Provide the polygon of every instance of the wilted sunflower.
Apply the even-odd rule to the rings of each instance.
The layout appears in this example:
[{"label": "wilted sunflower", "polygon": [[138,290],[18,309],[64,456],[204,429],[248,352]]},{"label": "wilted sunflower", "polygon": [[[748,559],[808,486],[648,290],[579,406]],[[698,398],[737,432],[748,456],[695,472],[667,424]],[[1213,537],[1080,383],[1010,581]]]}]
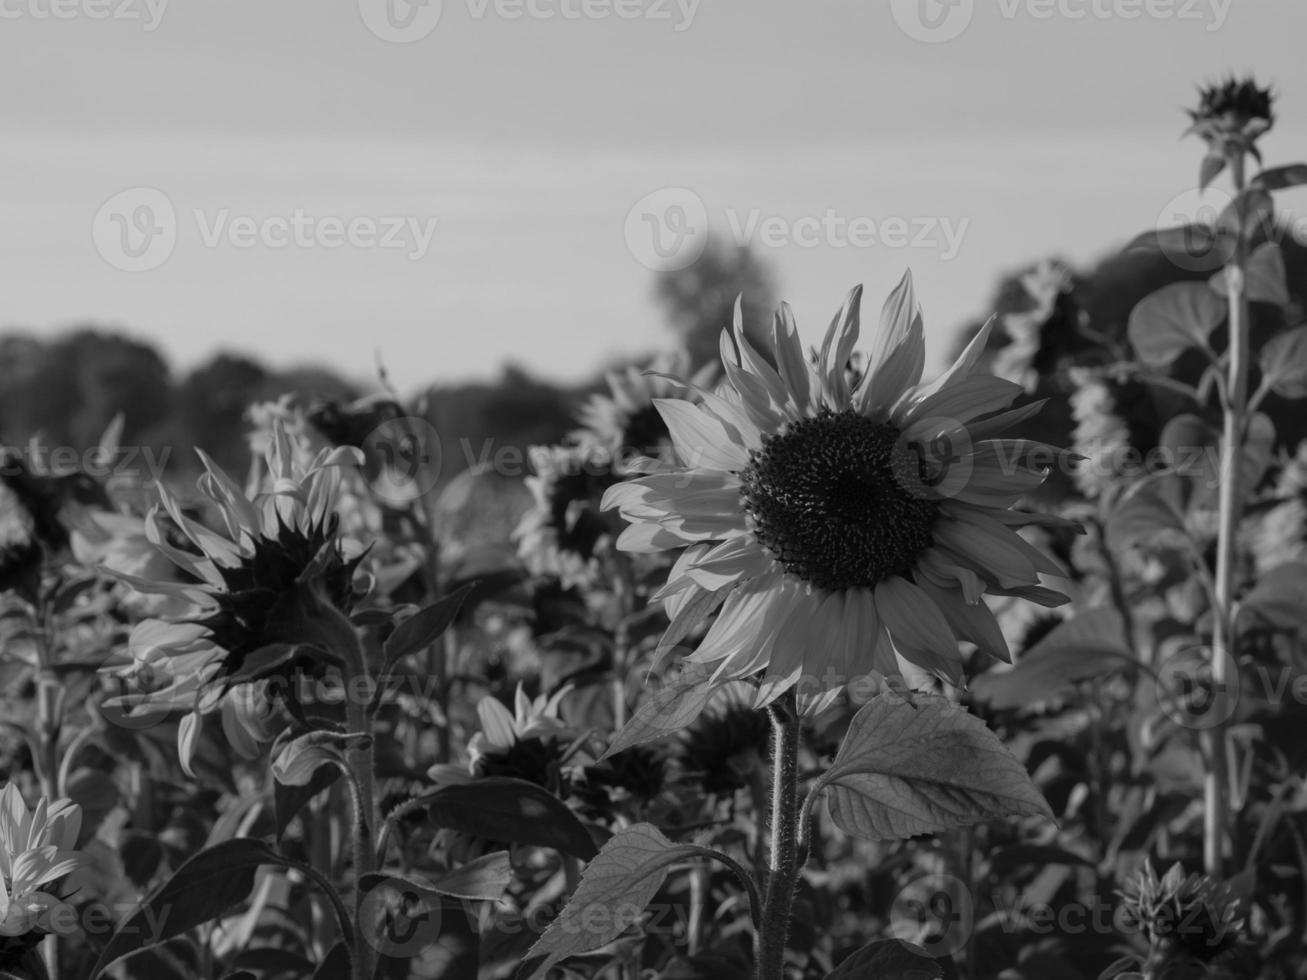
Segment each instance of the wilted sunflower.
[{"label": "wilted sunflower", "polygon": [[957,685],[963,682],[958,640],[970,641],[992,656],[1009,660],[1007,645],[982,595],[1019,595],[1045,605],[1060,605],[1067,598],[1039,585],[1039,573],[1062,574],[1058,566],[1015,533],[1019,526],[1070,522],[1011,509],[1022,495],[1042,483],[1047,471],[1032,465],[1032,449],[1052,450],[1003,435],[1039,411],[1039,405],[1003,412],[1022,389],[1009,381],[971,373],[988,340],[989,324],[979,332],[954,365],[932,384],[919,383],[924,363],[923,324],[907,274],[883,307],[880,331],[856,388],[849,388],[846,369],[858,336],[860,288],[853,290],[812,357],[805,358],[789,308],[783,304],[774,322],[774,368],[751,346],[739,325],[722,335],[721,348],[727,382],[717,392],[699,391],[701,402],[658,400],[682,466],[647,463],[648,475],[611,488],[603,501],[631,522],[617,546],[638,553],[684,548],[658,598],[665,598],[673,630],[720,603],[720,612],[690,661],[714,665],[713,682],[765,673],[757,701],[763,705],[804,680],[804,694],[828,694],[869,670],[896,676],[902,660]]},{"label": "wilted sunflower", "polygon": [[[223,520],[223,532],[211,530],[186,516],[177,501],[161,486],[159,490],[163,510],[188,543],[182,548],[169,542],[167,523],[157,507],[145,518],[148,539],[193,581],[184,583],[150,580],[112,569],[106,570],[141,591],[185,598],[193,604],[191,615],[181,619],[145,619],[133,630],[129,645],[133,660],[128,676],[147,680],[149,689],[121,698],[121,704],[190,708],[193,712],[178,736],[182,742],[192,741],[199,716],[215,708],[232,686],[278,676],[288,678],[308,666],[303,657],[310,646],[315,664],[333,663],[330,637],[322,636],[324,605],[347,613],[354,598],[354,576],[361,554],[346,557],[335,511],[341,467],[357,465],[357,449],[322,450],[304,472],[293,463],[293,448],[284,430],[277,425],[267,451],[270,489],[249,499],[217,465],[200,452],[206,472],[199,480],[200,491],[212,502]],[[183,743],[183,762],[189,756]]]},{"label": "wilted sunflower", "polygon": [[10,782],[0,792],[0,970],[12,969],[47,933],[41,921],[64,900],[53,889],[65,877],[83,864],[82,856],[75,849],[81,825],[81,809],[66,798],[50,802],[42,798],[32,812],[28,810],[17,788]]},{"label": "wilted sunflower", "polygon": [[1245,152],[1260,160],[1255,141],[1272,127],[1274,120],[1272,105],[1274,96],[1269,88],[1260,88],[1252,78],[1239,79],[1231,75],[1228,79],[1199,88],[1199,108],[1187,111],[1193,123],[1187,132],[1202,136],[1214,154],[1227,155],[1232,151]]},{"label": "wilted sunflower", "polygon": [[[1201,874],[1185,875],[1180,863],[1175,863],[1160,880],[1147,860],[1121,891],[1128,924],[1139,931],[1147,942],[1149,951],[1143,969],[1148,977],[1230,977],[1251,976],[1255,973],[1229,968],[1247,965],[1249,951],[1244,942],[1244,922],[1228,886]],[[1223,966],[1225,971],[1209,972],[1207,966]]]}]

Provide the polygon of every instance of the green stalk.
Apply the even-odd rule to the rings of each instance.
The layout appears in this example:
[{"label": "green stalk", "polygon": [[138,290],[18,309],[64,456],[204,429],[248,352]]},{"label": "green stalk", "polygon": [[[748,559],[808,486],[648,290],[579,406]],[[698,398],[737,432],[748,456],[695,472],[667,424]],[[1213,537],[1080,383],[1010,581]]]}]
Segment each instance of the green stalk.
[{"label": "green stalk", "polygon": [[784,980],[784,956],[793,900],[800,867],[797,859],[799,846],[798,767],[799,718],[796,694],[792,689],[771,705],[772,737],[772,758],[771,837],[768,873],[762,918],[755,944],[757,979],[762,980]]},{"label": "green stalk", "polygon": [[[1225,268],[1229,311],[1228,378],[1223,409],[1223,435],[1220,465],[1219,518],[1215,588],[1216,613],[1213,634],[1212,682],[1219,712],[1226,696],[1227,666],[1232,660],[1235,641],[1232,608],[1234,599],[1237,534],[1243,510],[1243,497],[1239,479],[1243,440],[1247,425],[1247,380],[1249,351],[1247,305],[1244,289],[1247,243],[1241,215],[1232,258]],[[1204,783],[1204,866],[1207,873],[1218,878],[1223,874],[1228,824],[1228,805],[1226,795],[1226,736],[1224,719],[1204,732],[1206,767]],[[1237,200],[1245,187],[1243,150],[1234,149],[1229,160]]]},{"label": "green stalk", "polygon": [[[354,874],[355,878],[355,920],[357,924],[354,939],[353,980],[371,980],[373,958],[363,920],[364,889],[361,884],[364,876],[376,870],[376,853],[372,831],[376,824],[374,793],[374,751],[369,738],[364,745],[350,748],[346,754],[354,804],[352,817]],[[359,691],[368,689],[355,681],[369,676],[366,660],[362,645],[355,634],[353,645],[344,651],[347,728],[350,733],[373,734],[369,698],[356,696]]]}]

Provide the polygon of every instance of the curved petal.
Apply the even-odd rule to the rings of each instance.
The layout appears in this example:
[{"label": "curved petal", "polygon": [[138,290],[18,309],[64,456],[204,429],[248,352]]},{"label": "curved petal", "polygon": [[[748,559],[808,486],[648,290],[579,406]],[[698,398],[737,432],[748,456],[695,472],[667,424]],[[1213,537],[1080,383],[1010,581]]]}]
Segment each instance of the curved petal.
[{"label": "curved petal", "polygon": [[733,439],[725,424],[720,420],[683,400],[673,399],[654,399],[653,403],[667,426],[679,458],[686,466],[734,472],[742,470],[749,464],[748,451]]}]

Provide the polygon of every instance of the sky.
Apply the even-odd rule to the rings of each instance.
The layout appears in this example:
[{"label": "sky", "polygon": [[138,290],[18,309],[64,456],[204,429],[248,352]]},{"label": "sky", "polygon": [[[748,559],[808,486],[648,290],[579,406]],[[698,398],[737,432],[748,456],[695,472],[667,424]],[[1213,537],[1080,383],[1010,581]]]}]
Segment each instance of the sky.
[{"label": "sky", "polygon": [[926,316],[930,362],[937,367],[964,322],[985,314],[998,275],[1052,253],[1085,264],[1140,231],[1195,211],[1199,141],[1180,139],[1197,83],[1233,69],[1276,83],[1280,121],[1262,145],[1268,163],[1307,158],[1307,3],[1286,0],[530,0],[0,0],[0,84],[8,95],[0,151],[0,327],[46,335],[90,323],[154,341],[181,371],[220,350],[251,353],[278,367],[320,362],[357,379],[373,378],[378,355],[400,388],[492,376],[508,361],[551,380],[579,381],[611,358],[665,348],[672,338],[653,296],[654,270],[691,262],[705,235],[748,242],[771,270],[806,334],[816,338],[853,284],[866,285],[868,315],[910,266]]}]

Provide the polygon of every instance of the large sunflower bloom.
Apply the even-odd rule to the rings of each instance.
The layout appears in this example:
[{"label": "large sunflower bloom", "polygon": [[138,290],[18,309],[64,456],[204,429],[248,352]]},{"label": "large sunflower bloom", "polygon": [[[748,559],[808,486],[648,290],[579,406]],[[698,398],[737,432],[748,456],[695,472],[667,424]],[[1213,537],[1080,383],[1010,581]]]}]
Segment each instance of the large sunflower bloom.
[{"label": "large sunflower bloom", "polygon": [[42,798],[32,812],[28,810],[17,788],[10,782],[0,792],[0,970],[11,969],[49,930],[43,926],[50,912],[64,900],[52,891],[59,881],[82,865],[84,859],[75,849],[81,825],[81,809],[66,798],[50,802]]},{"label": "large sunflower bloom", "polygon": [[[182,619],[145,619],[134,628],[129,644],[133,662],[127,673],[144,688],[119,700],[124,705],[148,704],[152,709],[184,707],[194,712],[179,737],[186,740],[201,715],[213,710],[234,686],[274,677],[291,678],[303,665],[303,652],[311,647],[317,663],[331,661],[331,638],[322,636],[322,617],[314,613],[326,604],[348,614],[354,597],[354,578],[362,549],[339,536],[337,510],[342,468],[359,465],[359,451],[348,447],[323,450],[303,470],[295,461],[295,451],[284,429],[278,424],[266,452],[270,488],[250,499],[217,465],[200,453],[206,471],[198,485],[222,518],[222,530],[212,530],[191,519],[167,490],[159,487],[162,513],[157,505],[145,519],[148,540],[180,569],[189,582],[151,580],[114,569],[105,569],[139,590],[189,600],[191,612]],[[169,527],[177,528],[185,541],[180,546],[169,538]]]},{"label": "large sunflower bloom", "polygon": [[658,401],[682,466],[645,465],[649,475],[612,487],[603,500],[630,522],[617,546],[636,553],[685,548],[656,598],[664,598],[675,633],[718,604],[721,611],[690,660],[711,666],[713,683],[761,674],[760,705],[797,686],[804,695],[829,695],[859,675],[898,676],[907,663],[956,685],[963,683],[959,639],[1005,661],[1009,650],[982,595],[1014,595],[1057,606],[1067,598],[1038,584],[1040,573],[1062,574],[1061,568],[1015,533],[1023,524],[1065,524],[1061,519],[1011,510],[1020,497],[1043,482],[1047,469],[1035,467],[1031,451],[1050,448],[1003,436],[1040,406],[1004,411],[1023,389],[1009,381],[972,373],[989,337],[988,324],[940,379],[923,385],[924,343],[922,320],[908,274],[883,306],[881,329],[855,387],[845,372],[858,337],[860,288],[852,291],[819,350],[805,358],[789,308],[782,303],[773,332],[775,369],[749,344],[738,324],[720,342],[726,381],[716,393],[701,391],[699,404],[674,399]]}]

